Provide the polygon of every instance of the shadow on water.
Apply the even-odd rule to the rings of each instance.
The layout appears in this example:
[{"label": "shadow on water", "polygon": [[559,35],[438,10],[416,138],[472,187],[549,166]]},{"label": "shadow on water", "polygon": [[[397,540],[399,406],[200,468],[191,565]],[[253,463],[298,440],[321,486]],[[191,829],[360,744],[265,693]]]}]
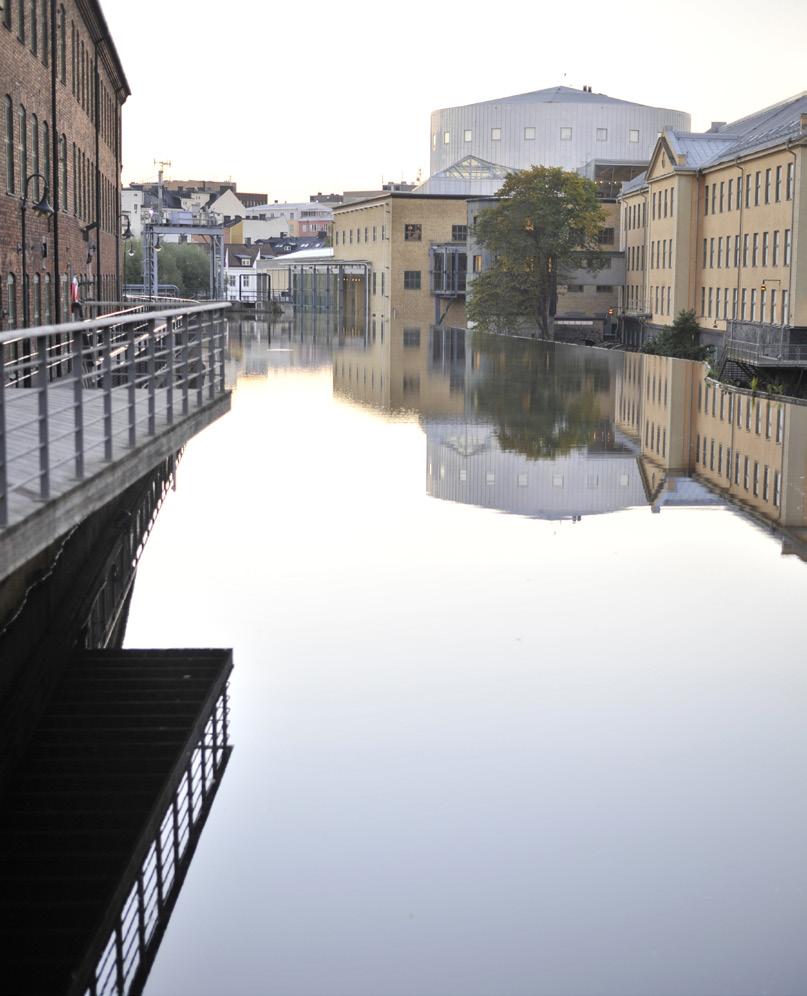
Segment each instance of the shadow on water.
[{"label": "shadow on water", "polygon": [[0,585],[0,909],[4,922],[1,992],[8,993],[132,993],[141,992],[230,756],[227,686],[233,656],[226,650],[121,650],[138,562],[176,471],[179,454],[171,457]]}]

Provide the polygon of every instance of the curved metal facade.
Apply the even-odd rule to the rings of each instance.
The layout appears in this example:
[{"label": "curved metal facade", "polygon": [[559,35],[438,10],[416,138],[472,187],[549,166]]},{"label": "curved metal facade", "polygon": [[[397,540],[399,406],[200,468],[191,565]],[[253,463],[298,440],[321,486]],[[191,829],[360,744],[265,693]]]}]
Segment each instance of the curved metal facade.
[{"label": "curved metal facade", "polygon": [[691,126],[690,115],[684,112],[615,100],[605,95],[563,87],[497,100],[437,110],[431,113],[430,172],[432,176],[471,154],[489,162],[520,169],[537,164],[575,169],[592,160],[636,162],[649,160],[659,133],[666,127],[688,132]]}]

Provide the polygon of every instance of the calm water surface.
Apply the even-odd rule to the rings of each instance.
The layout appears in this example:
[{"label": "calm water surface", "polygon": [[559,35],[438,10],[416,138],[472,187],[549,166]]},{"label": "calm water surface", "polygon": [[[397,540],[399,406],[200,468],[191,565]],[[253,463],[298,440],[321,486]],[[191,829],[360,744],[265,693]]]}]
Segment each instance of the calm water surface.
[{"label": "calm water surface", "polygon": [[148,983],[147,994],[313,996],[576,996],[801,994],[807,992],[807,682],[804,648],[807,569],[801,558],[805,457],[801,408],[773,413],[746,431],[744,410],[712,414],[700,366],[591,350],[388,326],[384,342],[284,331],[246,322],[231,328],[233,409],[189,444],[139,569],[126,646],[233,646],[232,717],[233,756]]}]

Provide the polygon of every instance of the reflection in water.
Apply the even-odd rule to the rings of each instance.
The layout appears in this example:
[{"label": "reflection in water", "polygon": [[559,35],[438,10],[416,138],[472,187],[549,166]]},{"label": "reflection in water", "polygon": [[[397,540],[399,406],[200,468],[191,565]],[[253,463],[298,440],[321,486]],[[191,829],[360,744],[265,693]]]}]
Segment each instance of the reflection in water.
[{"label": "reflection in water", "polygon": [[427,491],[432,496],[535,516],[572,518],[646,504],[658,512],[663,506],[731,505],[781,530],[788,552],[800,550],[807,539],[805,476],[807,472],[807,405],[719,384],[707,378],[705,364],[660,357],[469,333],[459,329],[413,326],[398,318],[373,321],[367,337],[336,347],[333,358],[334,390],[341,396],[386,410],[417,413],[427,437]]},{"label": "reflection in water", "polygon": [[[242,370],[230,416],[187,446],[183,489],[165,508],[141,566],[127,640],[235,646],[239,662],[232,689],[243,749],[234,755],[218,806],[148,982],[152,996],[237,993],[242,996],[602,996],[794,994],[807,977],[802,918],[806,871],[807,675],[801,661],[807,571],[731,508],[738,498],[709,478],[712,439],[725,476],[729,402],[705,400],[704,367],[636,356],[485,337],[376,313],[365,331],[293,322],[232,327],[230,341]],[[746,397],[734,429],[743,497],[744,445],[769,445],[769,522],[783,530],[773,499],[777,414],[765,441],[767,410],[746,430]],[[777,613],[777,656],[770,657],[771,632],[742,622]],[[225,509],[221,527],[200,550],[195,541]],[[781,456],[782,494],[799,473]],[[255,378],[251,361],[262,355],[267,373]],[[749,450],[749,501],[755,497],[753,459]],[[765,461],[758,457],[761,509]],[[782,415],[782,446],[793,426]],[[557,520],[582,516],[572,529]]]},{"label": "reflection in water", "polygon": [[0,634],[2,693],[0,706],[0,910],[4,923],[1,992],[16,993],[120,994],[141,992],[229,759],[227,681],[232,664],[230,651],[121,651],[138,563],[177,468],[172,456],[0,586],[4,621]]}]

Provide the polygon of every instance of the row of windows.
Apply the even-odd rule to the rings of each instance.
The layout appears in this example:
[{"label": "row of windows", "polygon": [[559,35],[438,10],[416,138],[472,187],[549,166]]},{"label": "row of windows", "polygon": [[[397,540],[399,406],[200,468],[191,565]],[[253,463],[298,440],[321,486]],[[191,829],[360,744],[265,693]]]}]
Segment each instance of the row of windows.
[{"label": "row of windows", "polygon": [[782,202],[783,193],[786,201],[792,200],[794,187],[794,164],[789,162],[784,173],[782,164],[737,177],[736,182],[733,178],[704,185],[704,214],[709,215],[734,210],[740,210],[743,200],[743,186],[745,207]]},{"label": "row of windows", "polygon": [[645,270],[645,245],[638,245],[628,246],[626,253],[628,270]]},{"label": "row of windows", "polygon": [[385,274],[383,270],[379,274],[374,270],[372,274],[372,293],[377,294],[378,283],[377,278],[380,274],[380,293],[383,297],[385,293]]},{"label": "row of windows", "polygon": [[652,198],[652,219],[672,217],[674,213],[674,187],[668,187],[653,193]]},{"label": "row of windows", "polygon": [[[409,223],[404,225],[404,241],[422,241],[422,224],[418,223]],[[468,226],[464,224],[456,224],[452,226],[451,242],[466,242],[468,234]]]},{"label": "row of windows", "polygon": [[745,491],[752,493],[754,497],[759,497],[779,509],[781,501],[781,473],[775,469],[772,476],[769,467],[754,460],[753,466],[749,456],[742,456],[735,451],[732,458],[732,449],[727,446],[724,459],[723,445],[705,437],[701,441],[699,435],[696,439],[695,461],[723,476],[725,466],[725,476],[730,484],[732,480],[732,470],[735,485],[740,486],[742,468],[742,485]]},{"label": "row of windows", "polygon": [[644,444],[646,448],[653,450],[661,457],[666,457],[666,427],[662,428],[654,423],[645,422]]},{"label": "row of windows", "polygon": [[[51,174],[51,134],[47,120],[40,121],[36,114],[29,114],[22,104],[15,110],[10,96],[6,95],[4,102],[5,138],[4,142],[6,187],[8,193],[38,199],[44,194],[44,185],[39,175],[46,177],[50,188]],[[96,173],[94,161],[73,142],[72,147],[72,213],[82,220],[89,220],[95,217],[95,195]],[[101,229],[114,233],[117,219],[115,184],[101,175]],[[68,212],[69,205],[67,141],[64,133],[58,140],[59,170],[61,209]]]},{"label": "row of windows", "polygon": [[[599,488],[599,474],[589,472],[586,476],[586,488],[593,490]],[[555,488],[565,488],[565,478],[562,473],[552,473],[551,478],[551,485]],[[524,488],[529,487],[529,474],[525,472],[519,472],[515,479],[517,487]],[[496,484],[496,471],[485,471],[485,485],[492,486]],[[619,474],[617,479],[620,487],[625,488],[629,486],[630,480],[628,474]],[[468,478],[466,468],[458,468],[458,478],[460,482],[466,482]],[[444,480],[446,476],[446,467],[441,464],[438,471],[440,480]],[[433,466],[429,462],[428,469],[429,478],[433,476]]]},{"label": "row of windows", "polygon": [[[534,141],[536,137],[536,126],[524,126],[522,135],[524,141]],[[563,126],[559,130],[559,137],[561,141],[571,141],[573,137],[573,127]],[[598,126],[595,130],[595,139],[599,142],[608,142],[608,128]],[[492,127],[490,131],[490,141],[497,142],[502,140],[502,127]],[[628,142],[633,143],[640,143],[640,133],[638,129],[628,129]],[[463,142],[468,143],[473,142],[473,129],[463,129]],[[451,131],[443,131],[443,144],[448,145],[451,141]],[[432,136],[432,149],[436,150],[438,142],[438,133],[434,132]]]},{"label": "row of windows", "polygon": [[[24,299],[27,294],[28,301],[29,323],[31,327],[51,324],[54,319],[54,286],[50,273],[35,273],[26,275],[25,286],[15,273],[9,272],[0,282],[0,328],[10,331],[22,327],[25,310]],[[61,275],[59,280],[63,321],[70,312],[70,275],[66,272]],[[87,274],[77,274],[82,298],[93,296],[94,279]],[[106,294],[105,300],[112,300],[116,293],[114,275],[101,275],[102,294]]]},{"label": "row of windows", "polygon": [[653,313],[663,315],[671,315],[672,311],[671,298],[671,286],[651,285],[649,289],[650,295],[650,300],[653,304]]},{"label": "row of windows", "polygon": [[[372,241],[376,243],[378,236],[380,226],[380,238],[383,242],[386,237],[386,229],[385,225],[378,226],[374,225],[372,227],[366,226],[363,228],[365,244],[370,241],[370,232],[372,232]],[[341,245],[346,244],[346,239],[349,244],[354,244],[354,229],[336,230],[334,244],[339,244],[341,235]],[[355,243],[360,244],[362,240],[362,228],[358,227],[355,231]]]},{"label": "row of windows", "polygon": [[[2,22],[8,30],[13,30],[16,10],[16,24],[18,41],[30,46],[31,53],[47,67],[50,63],[50,0],[11,0],[0,0]],[[90,119],[95,123],[95,89],[96,85],[94,61],[91,47],[85,43],[75,22],[71,21],[71,92]],[[114,148],[116,132],[116,102],[107,89],[100,83],[99,97],[100,105],[100,128],[102,137],[110,148]],[[66,28],[67,20],[64,6],[60,4],[57,10],[56,31],[56,75],[63,85],[67,83],[67,59]]]},{"label": "row of windows", "polygon": [[639,285],[629,283],[626,287],[626,297],[627,307],[631,310],[644,310],[645,304],[644,305],[643,288]]},{"label": "row of windows", "polygon": [[[789,293],[788,289],[768,288],[764,286],[760,289],[754,288],[742,288],[738,293],[738,288],[701,287],[701,317],[729,320],[735,320],[787,325],[789,321]],[[781,301],[781,314],[778,310]]]},{"label": "row of windows", "polygon": [[786,228],[783,233],[778,230],[767,232],[739,235],[734,235],[732,252],[732,235],[704,238],[702,249],[702,268],[717,268],[746,267],[790,265],[792,253],[792,231]]},{"label": "row of windows", "polygon": [[651,252],[650,269],[663,269],[672,268],[673,264],[673,239],[657,240],[651,242]]},{"label": "row of windows", "polygon": [[646,396],[648,401],[666,406],[668,401],[668,379],[659,377],[657,378],[654,372],[651,377],[649,373],[646,379]]},{"label": "row of windows", "polygon": [[777,445],[783,443],[785,406],[765,402],[763,415],[763,402],[747,396],[743,406],[743,395],[722,390],[708,382],[698,384],[697,410],[704,415],[732,424],[736,421],[737,428],[742,429],[744,424],[746,432],[762,436],[764,427],[764,437],[768,440],[774,439]]},{"label": "row of windows", "polygon": [[573,294],[578,293],[583,293],[587,287],[594,290],[599,293],[613,293],[614,289],[613,285],[598,284],[594,285],[572,284],[571,283],[566,285],[567,289],[567,293]]},{"label": "row of windows", "polygon": [[625,209],[624,227],[628,230],[632,230],[637,228],[646,226],[646,220],[647,206],[646,199],[640,202],[636,202]]}]

